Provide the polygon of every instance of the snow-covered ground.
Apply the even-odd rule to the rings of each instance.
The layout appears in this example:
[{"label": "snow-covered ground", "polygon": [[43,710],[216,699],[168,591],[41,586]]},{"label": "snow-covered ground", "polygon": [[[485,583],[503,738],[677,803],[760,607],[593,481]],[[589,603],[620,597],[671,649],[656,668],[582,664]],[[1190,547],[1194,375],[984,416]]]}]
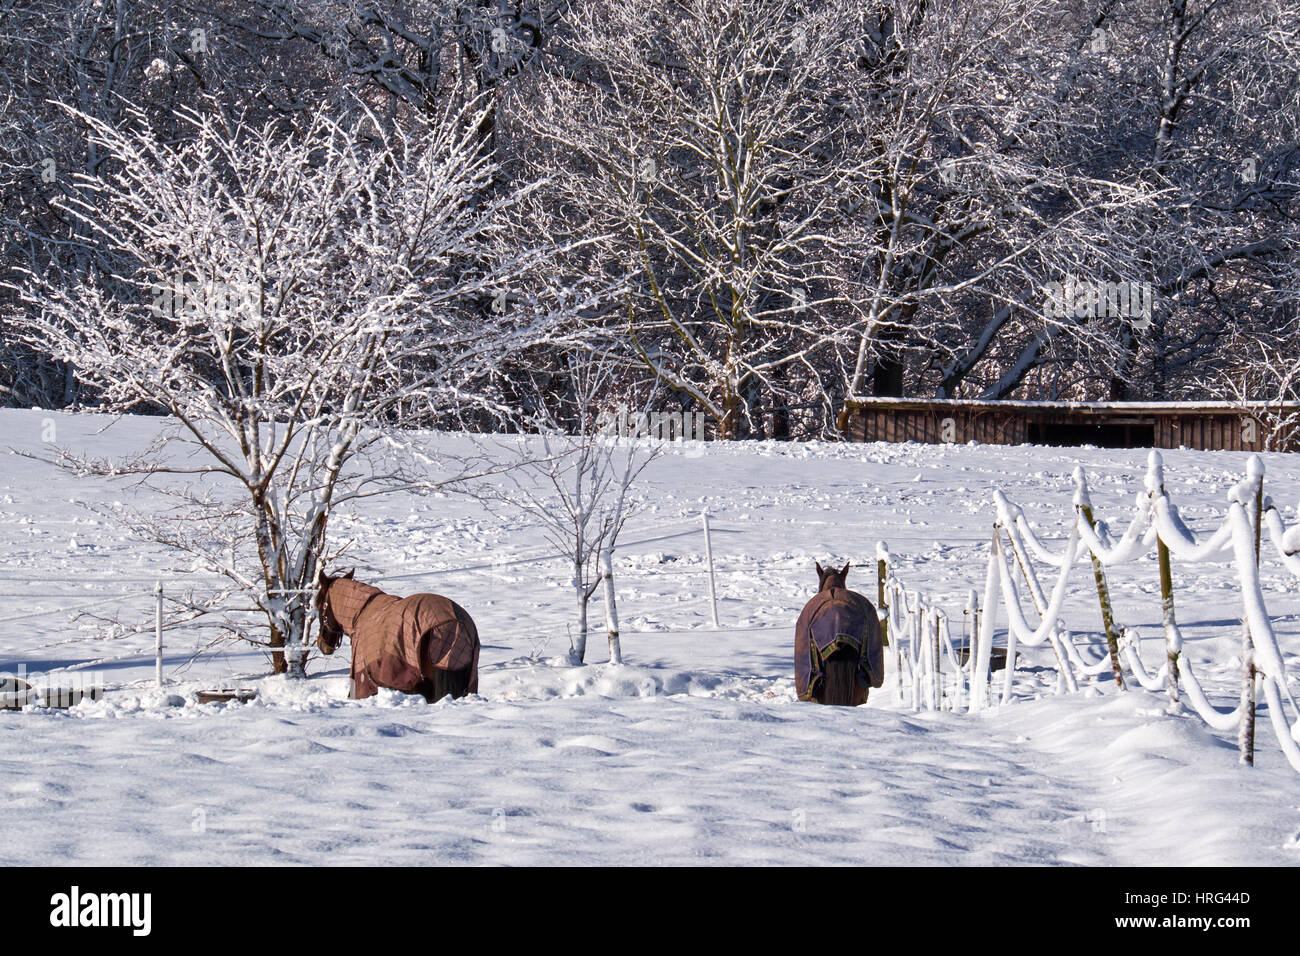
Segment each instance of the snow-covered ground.
[{"label": "snow-covered ground", "polygon": [[[1300,864],[1300,783],[1261,722],[1256,768],[1238,769],[1234,741],[1190,715],[1168,715],[1163,696],[1136,689],[1120,695],[1106,676],[1057,697],[1049,650],[1024,655],[1015,702],[980,715],[912,712],[885,687],[860,709],[824,708],[795,702],[791,650],[794,618],[815,587],[813,561],[873,561],[876,540],[888,541],[901,577],[959,615],[966,591],[983,586],[995,486],[1004,490],[1050,538],[1069,516],[1072,466],[1085,464],[1097,513],[1122,528],[1146,465],[1141,451],[985,447],[742,443],[672,451],[653,463],[636,488],[647,506],[627,529],[615,566],[626,664],[611,667],[596,635],[585,668],[562,665],[573,601],[559,562],[508,563],[548,551],[537,530],[510,526],[461,496],[383,499],[335,520],[333,532],[354,538],[357,575],[399,593],[433,590],[462,602],[474,615],[484,642],[480,697],[432,705],[388,691],[363,702],[346,700],[347,652],[310,661],[308,681],[269,678],[256,650],[224,647],[192,659],[211,631],[169,632],[164,692],[152,687],[151,580],[176,588],[195,582],[170,555],[89,512],[85,506],[163,507],[163,500],[127,483],[80,480],[27,457],[5,456],[0,494],[0,670],[39,671],[137,653],[96,667],[111,688],[103,699],[63,711],[0,712],[0,819],[16,863],[453,863]],[[1239,679],[1240,596],[1225,564],[1174,567],[1187,652],[1215,702],[1233,704]],[[39,452],[47,439],[112,455],[142,449],[156,432],[157,420],[101,418],[30,411],[1,411],[0,448]],[[1227,488],[1245,472],[1243,455],[1166,452],[1166,486],[1194,530],[1217,527]],[[1120,623],[1158,633],[1160,614],[1156,563],[1146,560],[1111,575]],[[1266,560],[1266,596],[1290,666],[1300,648],[1300,588]],[[111,641],[67,610],[92,600],[140,620],[142,632]],[[1096,597],[1081,574],[1065,615],[1078,640],[1100,641]],[[1300,458],[1266,455],[1268,492],[1289,509],[1300,497]],[[723,630],[712,629],[698,513],[712,515]],[[194,691],[231,684],[260,690],[250,705],[197,705]],[[848,579],[874,597],[874,574],[862,569]]]}]

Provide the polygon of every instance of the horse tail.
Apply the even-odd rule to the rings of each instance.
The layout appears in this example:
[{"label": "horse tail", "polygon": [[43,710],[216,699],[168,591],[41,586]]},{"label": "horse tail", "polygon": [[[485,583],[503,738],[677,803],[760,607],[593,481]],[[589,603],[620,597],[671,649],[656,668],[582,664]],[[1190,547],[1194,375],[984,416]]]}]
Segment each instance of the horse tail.
[{"label": "horse tail", "polygon": [[429,680],[432,695],[431,699],[436,702],[447,696],[457,699],[465,697],[469,692],[472,667],[467,667],[459,670],[451,670],[435,669],[432,676]]},{"label": "horse tail", "polygon": [[839,648],[823,661],[823,673],[820,703],[830,705],[853,706],[861,702],[861,693],[857,680],[859,665],[859,655],[855,650],[848,648]]}]

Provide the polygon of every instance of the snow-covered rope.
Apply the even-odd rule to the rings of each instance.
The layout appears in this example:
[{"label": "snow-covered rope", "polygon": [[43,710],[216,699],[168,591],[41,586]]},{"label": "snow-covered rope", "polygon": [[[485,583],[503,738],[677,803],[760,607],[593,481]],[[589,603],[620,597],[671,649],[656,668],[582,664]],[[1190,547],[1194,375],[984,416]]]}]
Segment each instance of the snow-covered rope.
[{"label": "snow-covered rope", "polygon": [[1135,495],[1133,516],[1125,532],[1118,541],[1112,541],[1105,521],[1089,521],[1087,517],[1092,513],[1092,505],[1085,473],[1081,466],[1075,466],[1072,476],[1075,487],[1074,498],[1075,522],[1086,547],[1105,567],[1131,562],[1146,553],[1156,541],[1157,531],[1150,524],[1149,494],[1140,491]]},{"label": "snow-covered rope", "polygon": [[1265,502],[1264,522],[1269,532],[1269,538],[1284,566],[1296,577],[1300,579],[1300,505],[1297,509],[1297,524],[1288,530],[1278,509],[1269,500]]},{"label": "snow-covered rope", "polygon": [[[1022,526],[1032,532],[1024,518],[1023,511],[1009,502],[999,491],[994,493],[1000,522],[1006,527],[1013,554],[1028,584],[1035,608],[1043,619],[1051,616],[1050,605],[1029,558],[1027,545],[1021,534]],[[1058,615],[1052,617],[1046,637],[1057,659],[1060,680],[1066,692],[1074,692],[1079,688],[1067,650]],[[1067,575],[1071,566],[1077,563],[1084,551],[1077,547],[1073,535],[1078,532],[1076,527],[1067,543],[1067,550],[1058,556],[1057,566],[1061,569],[1061,577]],[[1009,695],[1015,666],[1013,662],[1007,669],[1007,682],[1004,695]],[[1027,644],[1037,643],[1020,634],[1020,638]]]},{"label": "snow-covered rope", "polygon": [[1257,672],[1278,685],[1280,691],[1289,701],[1293,710],[1300,710],[1287,686],[1285,663],[1265,604],[1255,554],[1255,530],[1241,503],[1235,500],[1230,506],[1229,518],[1236,561],[1254,652],[1253,666]]},{"label": "snow-covered rope", "polygon": [[[903,704],[905,685],[910,687],[910,706],[914,710],[942,708],[946,699],[954,710],[965,709],[967,686],[963,666],[952,640],[949,615],[919,592],[907,590],[891,567],[885,579],[886,608],[884,613],[891,645],[896,677],[896,699]],[[877,552],[888,563],[888,550],[882,543]],[[938,635],[939,657],[935,656],[936,630]],[[951,677],[951,690],[946,682]]]},{"label": "snow-covered rope", "polygon": [[[1018,588],[1015,579],[1008,569],[1005,555],[997,562],[1003,594],[1009,598],[1006,602],[1011,630],[1018,640],[1029,646],[1038,646],[1048,642],[1057,627],[1061,609],[1068,594],[1069,572],[1076,562],[1079,545],[1078,528],[1075,524],[1068,541],[1066,551],[1050,599],[1044,598],[1045,610],[1037,628],[1030,628],[1021,611]],[[1015,533],[1008,527],[1008,535]]]},{"label": "snow-covered rope", "polygon": [[1288,725],[1282,705],[1279,680],[1265,681],[1264,689],[1268,704],[1271,722],[1276,736],[1289,762],[1294,769],[1300,772],[1300,750],[1295,739],[1296,725]]},{"label": "snow-covered rope", "polygon": [[[1160,545],[1165,597],[1165,660],[1153,674],[1144,665],[1139,650],[1141,635],[1134,628],[1124,629],[1119,651],[1139,685],[1149,690],[1173,689],[1171,673],[1181,679],[1189,706],[1214,730],[1229,731],[1250,717],[1242,704],[1228,711],[1211,704],[1190,661],[1182,655],[1183,640],[1173,616],[1166,555],[1192,564],[1229,556],[1240,588],[1249,639],[1250,666],[1268,702],[1271,724],[1287,760],[1300,772],[1300,709],[1288,685],[1285,663],[1266,604],[1260,579],[1258,544],[1263,533],[1246,511],[1252,506],[1285,568],[1300,578],[1300,523],[1288,530],[1281,512],[1262,495],[1264,467],[1259,455],[1250,458],[1246,478],[1230,491],[1228,515],[1213,532],[1200,538],[1187,526],[1164,490],[1163,462],[1154,450],[1135,510],[1123,537],[1113,540],[1104,522],[1094,521],[1083,469],[1075,469],[1074,518],[1066,548],[1058,553],[1045,546],[1019,508],[998,491],[994,494],[997,516],[986,584],[983,616],[971,678],[970,712],[979,711],[987,701],[988,670],[997,605],[1006,607],[1008,668],[1001,694],[1004,704],[1012,698],[1016,641],[1032,646],[1050,642],[1057,651],[1064,684],[1071,665],[1096,674],[1112,663],[1105,657],[1093,662],[1086,661],[1071,641],[1061,641],[1060,614],[1071,568],[1088,554],[1102,566],[1126,564],[1147,555],[1153,543]],[[1021,608],[1020,591],[1005,550],[1018,562],[1040,619],[1037,627],[1030,627]],[[1043,590],[1029,556],[1059,570],[1050,598]],[[1098,590],[1105,585],[1098,570]]]},{"label": "snow-covered rope", "polygon": [[1222,557],[1225,551],[1231,547],[1232,528],[1229,522],[1225,522],[1206,540],[1200,542],[1181,520],[1174,505],[1163,494],[1152,498],[1152,508],[1155,526],[1161,540],[1175,557],[1185,563],[1198,563]]},{"label": "snow-covered rope", "polygon": [[[1211,703],[1197,678],[1191,661],[1184,657],[1179,656],[1179,670],[1187,695],[1187,701],[1201,718],[1214,729],[1225,732],[1237,728],[1241,715],[1240,705],[1229,711],[1222,710]],[[1135,628],[1126,628],[1121,650],[1132,674],[1144,689],[1159,692],[1166,689],[1169,665],[1166,659],[1154,673],[1147,670],[1141,658],[1140,651],[1141,633]]]},{"label": "snow-covered rope", "polygon": [[1064,649],[1076,670],[1086,676],[1094,676],[1112,668],[1112,663],[1108,653],[1104,653],[1098,660],[1090,662],[1082,654],[1078,647],[1073,641],[1063,641]]}]

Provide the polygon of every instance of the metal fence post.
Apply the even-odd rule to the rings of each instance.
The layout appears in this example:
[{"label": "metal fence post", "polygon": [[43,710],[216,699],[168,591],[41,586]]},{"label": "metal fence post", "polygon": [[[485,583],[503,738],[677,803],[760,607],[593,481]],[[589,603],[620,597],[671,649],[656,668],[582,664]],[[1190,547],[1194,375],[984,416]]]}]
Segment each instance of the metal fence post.
[{"label": "metal fence post", "polygon": [[706,510],[701,513],[709,578],[709,586],[713,626],[716,628],[720,627],[713,556],[708,512]]}]

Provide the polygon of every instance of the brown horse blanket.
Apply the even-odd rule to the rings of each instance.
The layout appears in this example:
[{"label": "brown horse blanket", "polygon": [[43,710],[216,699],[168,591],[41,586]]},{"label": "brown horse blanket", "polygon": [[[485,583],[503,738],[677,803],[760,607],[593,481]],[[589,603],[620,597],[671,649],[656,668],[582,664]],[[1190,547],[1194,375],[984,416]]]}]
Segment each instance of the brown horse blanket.
[{"label": "brown horse blanket", "polygon": [[411,694],[423,692],[427,673],[434,669],[456,671],[470,668],[468,693],[477,693],[480,644],[475,625],[465,609],[443,596],[425,593],[401,597],[384,593],[379,588],[339,577],[329,588],[330,610],[352,643],[352,697],[360,699],[374,695],[379,685]]},{"label": "brown horse blanket", "polygon": [[795,647],[796,690],[801,701],[811,700],[817,691],[820,680],[824,677],[823,661],[838,649],[848,649],[859,656],[858,682],[864,700],[868,689],[882,686],[884,679],[883,645],[876,610],[869,600],[859,593],[840,587],[828,587],[817,594],[806,604],[796,624]]}]

